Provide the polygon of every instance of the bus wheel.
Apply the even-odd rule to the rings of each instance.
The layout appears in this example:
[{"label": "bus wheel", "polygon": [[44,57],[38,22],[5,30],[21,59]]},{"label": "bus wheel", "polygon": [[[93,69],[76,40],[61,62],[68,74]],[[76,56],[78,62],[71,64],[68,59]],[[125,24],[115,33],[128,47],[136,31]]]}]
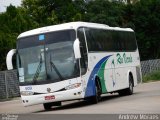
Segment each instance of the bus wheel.
[{"label": "bus wheel", "polygon": [[95,96],[93,96],[92,101],[93,104],[96,104],[100,101],[101,97],[101,90],[100,83],[97,81],[95,88]]},{"label": "bus wheel", "polygon": [[133,78],[130,74],[129,77],[129,87],[125,89],[118,91],[118,92],[120,96],[131,95],[133,94],[133,86],[134,86],[133,82]]},{"label": "bus wheel", "polygon": [[127,95],[132,95],[133,93],[133,85],[134,87],[133,82],[133,78],[130,74],[129,79],[129,86],[126,90]]},{"label": "bus wheel", "polygon": [[61,106],[62,105],[61,101],[59,101],[57,102],[45,103],[43,105],[45,110],[51,110],[52,106]]},{"label": "bus wheel", "polygon": [[51,110],[52,106],[52,103],[44,103],[43,105],[45,110]]}]

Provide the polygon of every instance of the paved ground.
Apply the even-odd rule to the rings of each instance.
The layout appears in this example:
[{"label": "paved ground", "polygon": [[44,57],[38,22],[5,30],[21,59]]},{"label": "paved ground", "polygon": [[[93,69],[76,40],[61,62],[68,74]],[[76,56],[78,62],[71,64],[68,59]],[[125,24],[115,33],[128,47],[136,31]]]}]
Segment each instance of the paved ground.
[{"label": "paved ground", "polygon": [[160,115],[160,82],[153,82],[149,83],[146,83],[138,85],[134,90],[135,90],[133,95],[129,96],[125,96],[121,97],[117,94],[111,95],[106,95],[102,97],[102,101],[100,103],[96,104],[90,104],[85,101],[76,101],[64,102],[62,107],[53,108],[51,111],[44,111],[43,106],[41,105],[37,105],[29,107],[23,107],[20,100],[15,100],[3,102],[0,102],[0,113],[15,113],[13,114],[22,113],[27,113],[46,114],[110,114],[119,113],[117,114],[124,113],[122,114],[137,113],[159,113]]}]

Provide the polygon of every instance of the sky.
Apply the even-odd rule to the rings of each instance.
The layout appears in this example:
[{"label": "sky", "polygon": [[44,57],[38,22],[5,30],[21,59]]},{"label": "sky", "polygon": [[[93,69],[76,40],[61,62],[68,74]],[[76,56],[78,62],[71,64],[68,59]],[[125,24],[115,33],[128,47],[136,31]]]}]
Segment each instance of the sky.
[{"label": "sky", "polygon": [[21,4],[21,0],[0,0],[0,12],[5,12],[6,11],[6,7],[10,5],[11,4],[15,6],[20,6]]}]

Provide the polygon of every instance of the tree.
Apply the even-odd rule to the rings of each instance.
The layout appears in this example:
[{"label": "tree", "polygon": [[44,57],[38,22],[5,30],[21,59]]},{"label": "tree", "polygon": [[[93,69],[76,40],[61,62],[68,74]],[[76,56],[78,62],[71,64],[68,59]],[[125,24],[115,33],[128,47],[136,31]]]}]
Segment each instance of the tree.
[{"label": "tree", "polygon": [[112,2],[114,3],[107,1],[109,0],[94,0],[96,1],[91,1],[87,6],[87,10],[85,16],[85,21],[91,22],[95,22],[109,25],[110,26],[122,26],[122,19],[121,15],[123,12],[121,8],[123,7],[123,4],[122,3]]},{"label": "tree", "polygon": [[11,49],[16,47],[16,40],[18,35],[23,32],[32,29],[44,26],[52,25],[66,22],[77,21],[82,21],[99,23],[106,24],[110,26],[123,27],[129,27],[135,30],[136,35],[140,52],[141,60],[152,59],[160,58],[160,50],[159,48],[160,44],[159,39],[160,41],[160,0],[134,0],[137,1],[133,4],[125,4],[117,2],[110,2],[107,0],[95,0],[88,2],[86,2],[83,0],[28,0],[23,0],[21,7],[16,8],[15,6],[11,5],[7,7],[7,11],[4,13],[0,13],[0,53],[1,51],[0,58],[1,56],[0,63],[0,70],[5,70],[6,68],[5,61],[7,52]]},{"label": "tree", "polygon": [[7,11],[5,13],[1,13],[0,16],[0,26],[1,24],[0,33],[0,53],[1,51],[0,58],[0,70],[5,70],[6,68],[5,62],[7,53],[11,49],[16,48],[16,40],[19,34],[27,30],[32,29],[36,26],[31,20],[29,16],[28,16],[23,8],[17,8],[14,6],[11,5],[7,7]]},{"label": "tree", "polygon": [[160,42],[160,22],[160,1],[158,0],[141,0],[141,1],[135,4],[134,9],[134,17],[133,21],[135,25],[135,29],[139,47],[141,58],[142,60],[151,59],[155,59],[160,58],[160,48],[159,50]]}]

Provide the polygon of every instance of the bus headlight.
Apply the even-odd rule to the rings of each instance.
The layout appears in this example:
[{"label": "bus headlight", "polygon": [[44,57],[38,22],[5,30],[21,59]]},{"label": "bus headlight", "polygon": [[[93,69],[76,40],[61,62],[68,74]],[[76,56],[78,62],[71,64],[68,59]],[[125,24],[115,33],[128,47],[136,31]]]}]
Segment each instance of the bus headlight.
[{"label": "bus headlight", "polygon": [[81,86],[81,83],[78,83],[70,85],[64,88],[67,90],[77,88]]},{"label": "bus headlight", "polygon": [[24,96],[34,95],[33,94],[35,93],[31,91],[21,91],[20,94]]}]

